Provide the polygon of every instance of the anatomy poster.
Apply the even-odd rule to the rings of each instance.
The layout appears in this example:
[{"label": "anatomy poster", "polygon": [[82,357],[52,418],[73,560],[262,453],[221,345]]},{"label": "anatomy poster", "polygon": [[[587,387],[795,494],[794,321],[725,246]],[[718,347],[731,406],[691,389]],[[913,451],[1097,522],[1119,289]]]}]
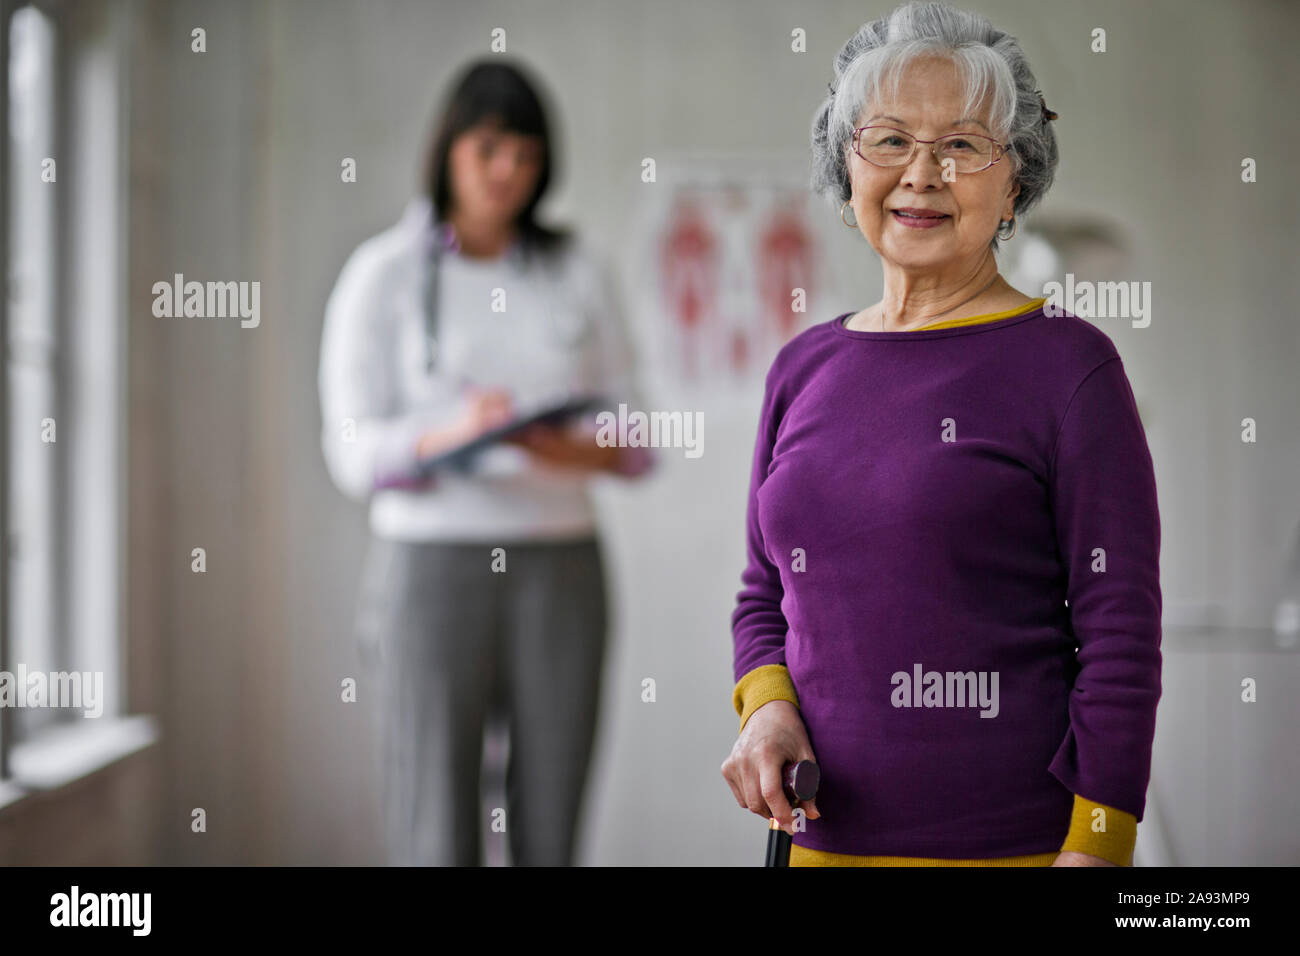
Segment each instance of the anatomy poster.
[{"label": "anatomy poster", "polygon": [[745,165],[738,159],[674,164],[648,191],[648,227],[643,234],[641,303],[653,313],[640,325],[651,340],[647,356],[656,378],[684,386],[726,385],[763,378],[777,349],[821,314],[817,307],[822,294],[818,242],[812,223],[814,201],[798,175],[737,177],[726,172]]}]

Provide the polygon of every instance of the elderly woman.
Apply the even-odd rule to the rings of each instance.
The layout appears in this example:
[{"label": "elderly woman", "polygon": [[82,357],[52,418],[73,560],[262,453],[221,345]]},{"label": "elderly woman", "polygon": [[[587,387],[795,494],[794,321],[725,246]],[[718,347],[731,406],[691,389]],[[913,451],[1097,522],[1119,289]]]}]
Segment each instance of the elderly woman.
[{"label": "elderly woman", "polygon": [[[1058,155],[1049,112],[1017,41],[981,17],[935,4],[913,5],[862,27],[838,53],[835,83],[813,122],[814,187],[835,197],[844,222],[863,234],[883,262],[883,297],[873,306],[809,327],[780,350],[767,376],[750,482],[746,566],[732,619],[739,737],[722,770],[739,804],[793,833],[790,865],[1129,865],[1144,806],[1160,681],[1159,518],[1151,457],[1121,358],[1105,333],[1071,315],[1053,316],[1001,277],[995,252],[1050,184]],[[784,763],[816,759],[823,781],[799,822],[780,785]]]}]

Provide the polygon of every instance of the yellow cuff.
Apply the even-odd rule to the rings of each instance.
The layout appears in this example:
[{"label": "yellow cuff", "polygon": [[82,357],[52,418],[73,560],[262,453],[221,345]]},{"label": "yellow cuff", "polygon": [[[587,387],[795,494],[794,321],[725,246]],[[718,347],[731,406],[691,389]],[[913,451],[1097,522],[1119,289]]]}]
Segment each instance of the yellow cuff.
[{"label": "yellow cuff", "polygon": [[1077,852],[1099,857],[1120,866],[1131,866],[1136,839],[1137,820],[1133,814],[1105,805],[1097,803],[1075,794],[1070,827],[1060,852]]},{"label": "yellow cuff", "polygon": [[759,666],[745,674],[737,684],[733,692],[733,705],[741,719],[739,730],[743,731],[746,722],[755,710],[774,699],[787,700],[798,706],[797,694],[787,668],[783,663]]}]

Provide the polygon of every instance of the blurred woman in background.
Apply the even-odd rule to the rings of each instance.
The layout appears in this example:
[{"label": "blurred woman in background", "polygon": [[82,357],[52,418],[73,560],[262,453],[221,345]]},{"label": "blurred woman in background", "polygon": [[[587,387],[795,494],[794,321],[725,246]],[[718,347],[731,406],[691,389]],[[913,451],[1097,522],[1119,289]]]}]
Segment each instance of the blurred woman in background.
[{"label": "blurred woman in background", "polygon": [[478,865],[481,861],[480,773],[484,725],[498,715],[509,723],[506,817],[493,812],[494,833],[504,824],[514,865],[569,865],[594,735],[607,625],[605,581],[588,484],[597,473],[638,475],[651,465],[645,450],[597,445],[594,414],[562,426],[540,426],[480,453],[466,469],[425,468],[426,461],[514,418],[579,394],[635,403],[631,353],[608,266],[572,234],[544,227],[534,217],[555,170],[545,109],[532,82],[498,57],[462,72],[428,144],[423,189],[396,225],[362,243],[347,260],[326,306],[319,379],[324,454],[331,476],[343,493],[368,502],[371,540],[362,587],[358,633],[379,708],[386,841],[390,863],[401,865]]}]

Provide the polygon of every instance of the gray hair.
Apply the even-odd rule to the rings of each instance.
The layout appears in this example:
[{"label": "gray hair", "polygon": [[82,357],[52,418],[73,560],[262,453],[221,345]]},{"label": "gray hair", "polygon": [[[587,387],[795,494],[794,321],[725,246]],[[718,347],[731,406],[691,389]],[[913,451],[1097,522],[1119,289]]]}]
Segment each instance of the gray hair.
[{"label": "gray hair", "polygon": [[[888,16],[863,25],[842,47],[835,58],[835,83],[813,118],[811,188],[839,206],[850,198],[851,190],[846,161],[852,133],[861,110],[881,89],[896,96],[902,68],[918,58],[938,54],[949,56],[964,80],[965,114],[969,115],[987,99],[990,105],[990,129],[1002,142],[1010,144],[1009,156],[1020,191],[1013,204],[1016,218],[1034,208],[1052,183],[1058,160],[1057,143],[1035,80],[1016,38],[995,28],[986,17],[933,2],[912,2],[898,8]],[[996,249],[999,241],[995,235],[991,246]]]}]

